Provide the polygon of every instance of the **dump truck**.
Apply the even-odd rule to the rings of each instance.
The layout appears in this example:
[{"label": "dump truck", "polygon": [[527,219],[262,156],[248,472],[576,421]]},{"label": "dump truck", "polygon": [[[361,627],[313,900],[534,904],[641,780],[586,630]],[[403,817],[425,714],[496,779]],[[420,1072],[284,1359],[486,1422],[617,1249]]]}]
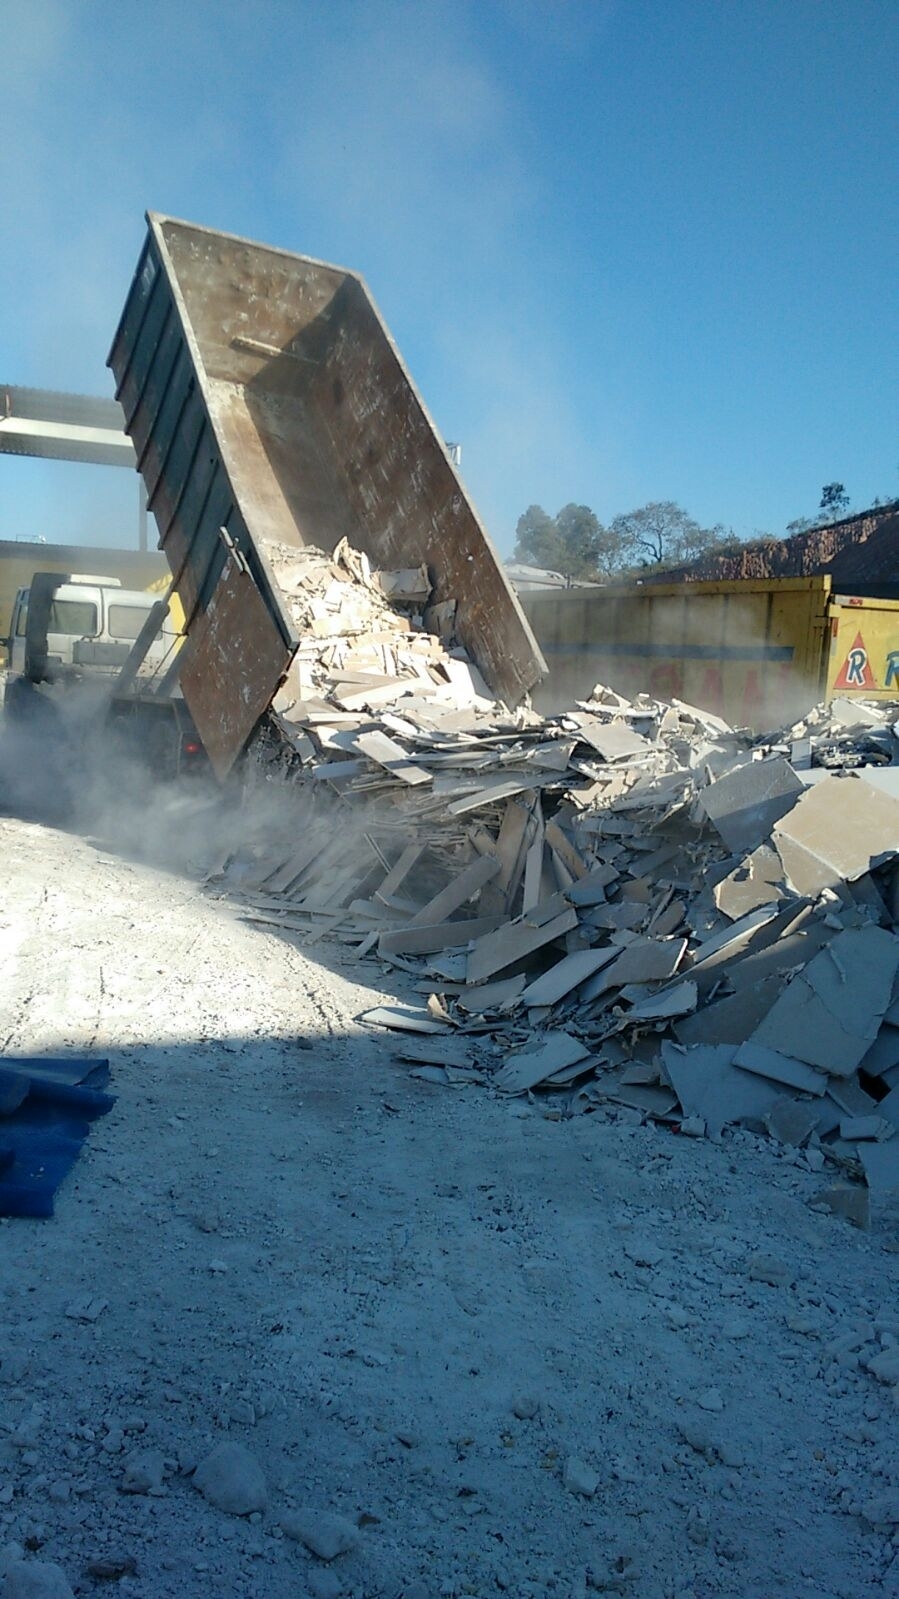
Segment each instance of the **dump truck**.
[{"label": "dump truck", "polygon": [[216,774],[224,779],[239,759],[286,676],[300,642],[269,557],[273,547],[314,545],[329,552],[348,539],[377,569],[427,568],[433,608],[453,608],[455,635],[495,695],[513,706],[530,692],[547,670],[536,640],[459,475],[361,275],[343,268],[150,212],[147,235],[109,357],[123,413],[185,618],[182,690]]}]

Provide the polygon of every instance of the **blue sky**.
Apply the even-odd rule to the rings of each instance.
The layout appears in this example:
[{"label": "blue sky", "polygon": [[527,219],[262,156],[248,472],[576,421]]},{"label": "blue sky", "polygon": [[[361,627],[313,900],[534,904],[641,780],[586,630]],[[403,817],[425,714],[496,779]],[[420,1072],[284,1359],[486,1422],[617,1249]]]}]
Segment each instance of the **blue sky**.
[{"label": "blue sky", "polygon": [[[0,101],[5,109],[0,154],[0,381],[108,394],[105,360],[151,208],[337,262],[362,271],[444,436],[464,443],[463,475],[495,541],[509,554],[518,515],[533,501],[553,512],[570,499],[591,505],[602,520],[652,499],[676,499],[703,523],[725,522],[745,537],[815,511],[823,482],[843,480],[856,507],[899,492],[896,245],[899,234],[899,7],[889,0],[209,0],[0,0]],[[0,458],[0,535],[128,544],[136,538],[136,485],[124,472]]]}]

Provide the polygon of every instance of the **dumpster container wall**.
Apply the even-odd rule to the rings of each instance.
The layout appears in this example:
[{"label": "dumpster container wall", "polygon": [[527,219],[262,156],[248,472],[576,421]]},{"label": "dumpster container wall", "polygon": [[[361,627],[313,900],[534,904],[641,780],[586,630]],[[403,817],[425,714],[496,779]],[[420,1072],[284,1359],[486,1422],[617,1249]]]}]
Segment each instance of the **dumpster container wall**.
[{"label": "dumpster container wall", "polygon": [[829,609],[829,656],[827,668],[827,697],[855,696],[876,700],[899,700],[899,601],[839,595],[832,598]]},{"label": "dumpster container wall", "polygon": [[265,553],[270,544],[334,546],[344,535],[381,569],[427,564],[436,601],[456,600],[456,633],[496,694],[515,705],[546,670],[533,634],[443,444],[360,277],[341,268],[150,213],[148,236],[110,356],[126,421],[185,613],[189,646],[182,675],[185,696],[218,772],[227,771],[282,681],[298,642]]},{"label": "dumpster container wall", "polygon": [[550,665],[550,676],[534,698],[538,708],[550,712],[589,695],[595,683],[604,683],[631,697],[642,691],[664,698],[680,698],[721,715],[733,724],[763,729],[802,715],[824,692],[827,653],[829,577],[777,581],[615,586],[526,593],[523,603]]}]

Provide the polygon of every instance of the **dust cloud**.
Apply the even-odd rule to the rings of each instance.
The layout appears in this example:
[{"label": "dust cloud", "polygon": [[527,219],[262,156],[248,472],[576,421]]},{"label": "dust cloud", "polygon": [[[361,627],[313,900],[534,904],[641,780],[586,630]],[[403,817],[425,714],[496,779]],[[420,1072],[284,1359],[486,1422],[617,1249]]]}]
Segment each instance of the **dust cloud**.
[{"label": "dust cloud", "polygon": [[92,683],[50,693],[21,679],[10,679],[0,726],[0,813],[77,835],[105,851],[182,876],[214,880],[229,864],[229,881],[239,888],[254,889],[270,871],[279,851],[285,861],[302,849],[332,850],[339,829],[341,864],[349,869],[358,863],[360,879],[373,856],[368,832],[375,807],[349,807],[333,794],[299,780],[283,750],[267,740],[265,723],[244,758],[222,784],[216,779],[205,757],[178,771],[173,761],[171,728],[153,744],[158,730],[133,717],[111,715],[107,696]]}]

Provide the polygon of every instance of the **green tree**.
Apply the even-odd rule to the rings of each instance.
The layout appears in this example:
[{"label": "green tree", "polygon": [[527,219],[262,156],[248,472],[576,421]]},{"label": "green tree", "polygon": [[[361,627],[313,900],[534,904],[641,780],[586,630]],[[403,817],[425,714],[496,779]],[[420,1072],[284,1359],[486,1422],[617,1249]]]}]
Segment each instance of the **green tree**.
[{"label": "green tree", "polygon": [[737,543],[733,530],[718,524],[711,528],[704,528],[674,501],[652,502],[614,518],[610,530],[617,542],[621,562],[633,568],[652,566],[660,567],[690,563],[709,553]]},{"label": "green tree", "polygon": [[819,508],[825,521],[837,521],[846,515],[850,506],[850,500],[842,483],[836,481],[823,486]]},{"label": "green tree", "polygon": [[560,573],[570,580],[596,580],[610,571],[610,535],[589,507],[569,503],[553,518],[541,506],[531,505],[519,519],[516,530],[515,559]]}]

